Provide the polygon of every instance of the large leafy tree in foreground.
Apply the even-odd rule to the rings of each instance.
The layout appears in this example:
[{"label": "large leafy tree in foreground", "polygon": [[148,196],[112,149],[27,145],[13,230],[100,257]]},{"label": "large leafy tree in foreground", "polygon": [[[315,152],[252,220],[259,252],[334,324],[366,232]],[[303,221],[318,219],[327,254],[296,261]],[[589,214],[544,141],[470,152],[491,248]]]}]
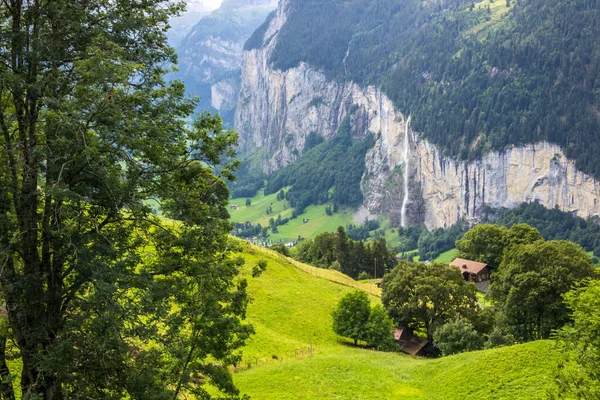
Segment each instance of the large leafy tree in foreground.
[{"label": "large leafy tree in foreground", "polygon": [[[202,385],[210,381],[228,395],[237,396],[226,367],[237,361],[236,351],[252,330],[241,323],[247,303],[244,281],[236,278],[239,265],[227,255],[227,188],[222,177],[231,178],[230,167],[222,159],[231,157],[236,135],[222,131],[219,117],[204,116],[189,129],[185,123],[194,106],[183,98],[183,86],[163,82],[164,68],[176,60],[164,37],[167,20],[182,7],[164,0],[5,0],[0,3],[0,292],[6,311],[0,356],[5,354],[7,339],[15,345],[22,366],[21,385],[24,399],[104,398],[175,399],[189,392],[200,398],[209,398]],[[0,360],[2,398],[15,397],[6,360]],[[147,199],[159,200],[164,211],[180,221],[175,223],[153,216]]]}]

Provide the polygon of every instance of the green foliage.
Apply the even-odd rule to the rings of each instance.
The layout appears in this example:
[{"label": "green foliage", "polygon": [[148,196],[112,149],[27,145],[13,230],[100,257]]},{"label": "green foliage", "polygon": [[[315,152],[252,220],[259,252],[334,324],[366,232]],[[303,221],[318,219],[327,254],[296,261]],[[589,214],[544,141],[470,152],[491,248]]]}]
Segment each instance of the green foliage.
[{"label": "green foliage", "polygon": [[532,244],[515,245],[507,249],[500,267],[494,275],[490,288],[490,294],[498,309],[511,331],[518,340],[527,341],[550,337],[552,331],[560,328],[570,320],[570,314],[562,298],[576,283],[595,274],[590,258],[580,246],[566,241],[552,241],[546,242],[538,241]]},{"label": "green foliage", "polygon": [[377,303],[371,310],[369,317],[367,329],[366,341],[368,345],[377,349],[385,351],[395,350],[397,346],[394,341],[393,337],[394,323],[383,306]]},{"label": "green foliage", "polygon": [[283,244],[276,244],[270,247],[270,248],[275,251],[287,257],[291,256],[290,255],[289,249]]},{"label": "green foliage", "polygon": [[392,333],[394,327],[394,323],[387,314],[387,311],[380,305],[371,308],[369,297],[365,292],[357,291],[355,292],[346,294],[340,301],[337,307],[332,313],[333,319],[333,329],[336,334],[353,339],[355,346],[359,340],[366,342],[368,346],[383,350],[393,349],[394,345]]},{"label": "green foliage", "polygon": [[359,281],[372,279],[370,275],[365,271],[361,271],[358,276],[357,279]]},{"label": "green foliage", "polygon": [[466,233],[461,240],[457,241],[456,245],[458,250],[458,257],[466,259],[485,263],[497,268],[501,263],[505,248],[507,244],[508,229],[496,225],[488,224],[486,225],[477,225]]},{"label": "green foliage", "polygon": [[459,223],[447,229],[438,228],[429,232],[426,230],[422,230],[418,240],[418,245],[420,260],[434,260],[443,253],[456,247],[456,241],[460,239],[467,230],[467,224]]},{"label": "green foliage", "polygon": [[355,291],[344,296],[339,302],[337,308],[332,312],[333,320],[333,329],[335,333],[341,336],[347,337],[353,339],[355,346],[359,340],[363,341],[367,339],[369,331],[369,318],[371,311],[370,301],[368,296],[365,292]]},{"label": "green foliage", "polygon": [[368,276],[377,278],[382,276],[396,264],[395,254],[387,246],[385,239],[377,239],[367,242],[355,241],[348,238],[343,227],[338,227],[337,234],[322,233],[313,240],[304,240],[296,249],[297,258],[301,261],[326,269],[336,261],[340,267],[340,271],[356,279],[362,271]]},{"label": "green foliage", "polygon": [[572,213],[566,212],[556,209],[549,209],[535,202],[533,203],[524,203],[514,209],[491,211],[491,217],[495,217],[494,223],[503,226],[509,227],[516,224],[527,224],[537,229],[546,240],[568,240],[579,244],[588,251],[594,251],[600,256],[600,227],[594,219],[586,220],[578,217]]},{"label": "green foliage", "polygon": [[[165,25],[184,5],[160,0],[89,1],[13,1],[0,6],[0,192],[0,220],[1,296],[9,317],[11,340],[16,344],[22,371],[20,383],[23,398],[68,399],[99,398],[170,399],[188,396],[211,398],[199,381],[214,385],[231,398],[239,397],[228,369],[240,359],[238,351],[253,330],[243,322],[248,302],[246,281],[237,277],[242,263],[229,255],[228,189],[223,179],[230,179],[237,163],[232,161],[237,134],[223,131],[220,117],[204,114],[188,127],[194,103],[184,99],[181,83],[165,84],[163,67],[176,61],[173,50],[165,45]],[[147,200],[160,200],[164,212],[180,221],[167,220],[153,215]],[[3,379],[2,398],[12,398],[10,381]]]},{"label": "green foliage", "polygon": [[[583,171],[600,176],[600,163],[596,156],[600,151],[599,129],[600,85],[597,73],[600,60],[600,7],[595,0],[519,0],[506,9],[504,2],[485,5],[459,0],[440,2],[373,0],[296,0],[289,3],[287,23],[281,29],[271,60],[275,67],[286,70],[306,61],[331,77],[380,86],[403,112],[412,114],[415,129],[444,149],[446,154],[464,159],[475,159],[488,151],[545,140],[560,145]],[[504,9],[502,15],[494,15],[499,7]]]},{"label": "green foliage", "polygon": [[370,135],[361,141],[352,140],[349,121],[347,117],[342,123],[336,136],[332,139],[317,145],[304,153],[298,161],[281,169],[271,176],[265,189],[265,195],[275,193],[287,186],[291,187],[285,197],[296,210],[298,215],[302,214],[307,206],[311,204],[323,204],[331,200],[338,205],[358,206],[362,201],[360,183],[365,167],[365,153],[374,145],[374,138]]},{"label": "green foliage", "polygon": [[567,306],[573,311],[573,322],[562,328],[558,334],[558,343],[564,354],[564,358],[559,365],[559,369],[556,380],[559,387],[559,398],[596,399],[600,398],[600,281],[589,281],[564,295]]},{"label": "green foliage", "polygon": [[514,337],[511,333],[506,331],[499,327],[495,327],[489,335],[488,339],[485,344],[483,348],[488,349],[513,345],[516,343],[516,339]]},{"label": "green foliage", "polygon": [[482,224],[474,227],[465,234],[461,240],[457,241],[458,257],[475,261],[483,262],[493,267],[497,268],[501,264],[506,250],[512,246],[523,244],[529,244],[544,240],[540,233],[534,228],[525,224],[517,224],[507,228],[501,226],[489,224]]},{"label": "green foliage", "polygon": [[472,320],[476,318],[479,308],[477,304],[476,289],[473,284],[466,284],[458,270],[454,267],[438,263],[424,264],[401,261],[398,266],[383,278],[382,291],[382,302],[398,326],[409,327],[415,330],[424,330],[431,340],[433,333],[444,324],[458,317],[462,317],[468,320]]},{"label": "green foliage", "polygon": [[263,259],[260,259],[254,267],[253,265],[252,273],[252,277],[256,278],[260,276],[267,268],[267,261]]},{"label": "green foliage", "polygon": [[443,325],[435,332],[433,336],[435,344],[441,351],[444,356],[482,349],[483,347],[483,340],[480,333],[477,332],[470,323],[462,319],[458,318]]}]

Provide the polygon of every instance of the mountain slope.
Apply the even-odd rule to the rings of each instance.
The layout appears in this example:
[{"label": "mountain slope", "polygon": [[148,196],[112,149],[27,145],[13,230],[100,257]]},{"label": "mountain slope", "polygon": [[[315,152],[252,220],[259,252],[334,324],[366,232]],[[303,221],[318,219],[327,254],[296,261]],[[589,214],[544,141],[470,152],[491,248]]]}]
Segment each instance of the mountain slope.
[{"label": "mountain slope", "polygon": [[207,110],[220,112],[225,122],[231,123],[239,89],[240,69],[243,45],[257,27],[264,21],[267,16],[277,5],[277,0],[224,0],[220,8],[199,20],[176,48],[179,58],[179,72],[172,74],[170,78],[183,80],[189,94],[201,97],[199,111]]},{"label": "mountain slope", "polygon": [[[498,349],[469,353],[433,360],[420,359],[394,353],[385,353],[354,348],[331,331],[331,313],[341,296],[354,289],[311,275],[275,253],[244,244],[240,255],[246,259],[249,269],[260,259],[268,260],[267,270],[262,276],[249,282],[249,292],[254,299],[248,310],[248,319],[256,327],[256,334],[250,341],[244,351],[245,362],[234,376],[235,381],[243,392],[257,399],[401,399],[541,399],[552,383],[551,375],[556,364],[557,355],[552,342],[544,341]],[[332,271],[307,268],[308,271],[327,273]],[[328,277],[336,280],[341,277],[336,273]]]},{"label": "mountain slope", "polygon": [[370,0],[340,1],[289,1],[287,21],[282,27],[270,59],[276,69],[287,70],[305,62],[339,80],[349,79],[362,85],[377,85],[405,114],[412,114],[413,128],[448,153],[462,159],[478,158],[487,152],[544,140],[560,145],[569,157],[575,159],[580,170],[600,177],[600,160],[595,156],[600,150],[600,3],[592,0],[510,0],[488,3],[459,0],[425,3],[420,1]]},{"label": "mountain slope", "polygon": [[[461,220],[479,221],[487,208],[512,208],[524,202],[538,202],[548,208],[559,208],[585,218],[600,215],[600,182],[594,178],[598,140],[598,41],[598,3],[580,0],[574,2],[525,0],[515,3],[486,0],[478,3],[452,2],[435,3],[352,0],[307,1],[283,0],[267,25],[257,30],[246,46],[235,127],[241,132],[241,149],[247,154],[259,154],[261,171],[270,174],[302,158],[306,144],[315,134],[329,141],[349,117],[351,137],[362,140],[372,133],[377,139],[365,158],[365,170],[360,183],[364,206],[373,214],[386,213],[395,226],[426,224],[427,228],[448,227]],[[550,23],[549,34],[543,32]]]}]

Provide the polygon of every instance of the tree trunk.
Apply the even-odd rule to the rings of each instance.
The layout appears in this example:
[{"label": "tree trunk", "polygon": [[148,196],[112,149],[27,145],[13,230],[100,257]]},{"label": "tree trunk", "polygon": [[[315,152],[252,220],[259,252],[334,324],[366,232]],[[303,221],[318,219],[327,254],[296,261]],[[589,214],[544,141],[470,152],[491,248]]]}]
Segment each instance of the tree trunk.
[{"label": "tree trunk", "polygon": [[10,379],[10,372],[8,367],[6,363],[6,347],[8,330],[8,326],[6,326],[6,329],[2,329],[0,340],[0,396],[2,400],[15,400],[14,388],[11,380]]}]

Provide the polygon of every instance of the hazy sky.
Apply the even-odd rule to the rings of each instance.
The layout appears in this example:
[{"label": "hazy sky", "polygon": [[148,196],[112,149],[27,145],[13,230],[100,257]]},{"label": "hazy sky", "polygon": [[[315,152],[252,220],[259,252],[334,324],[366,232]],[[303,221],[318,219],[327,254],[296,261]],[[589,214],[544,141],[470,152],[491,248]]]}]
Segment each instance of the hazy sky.
[{"label": "hazy sky", "polygon": [[187,0],[188,6],[188,10],[191,11],[212,10],[216,9],[221,5],[222,1],[223,0]]}]

